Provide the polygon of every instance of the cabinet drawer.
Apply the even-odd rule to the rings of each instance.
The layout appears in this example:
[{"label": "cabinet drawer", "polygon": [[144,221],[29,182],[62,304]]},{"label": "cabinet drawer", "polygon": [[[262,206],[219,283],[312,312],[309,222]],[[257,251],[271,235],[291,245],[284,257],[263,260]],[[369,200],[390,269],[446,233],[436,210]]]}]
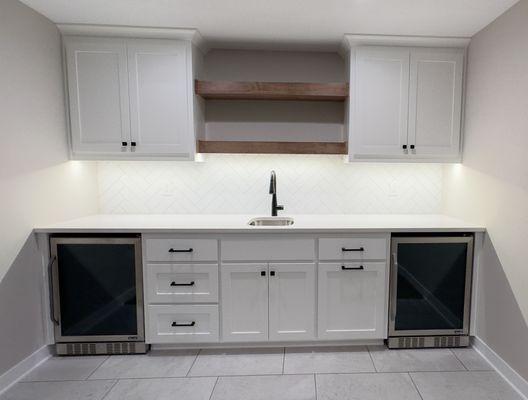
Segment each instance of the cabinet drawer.
[{"label": "cabinet drawer", "polygon": [[243,261],[247,260],[258,261],[291,260],[313,260],[315,256],[315,239],[297,238],[255,239],[249,238],[248,239],[222,240],[221,245],[222,259],[228,261]]},{"label": "cabinet drawer", "polygon": [[387,256],[387,240],[383,238],[372,238],[351,237],[347,238],[319,238],[319,259],[324,260],[385,260]]},{"label": "cabinet drawer", "polygon": [[217,241],[213,239],[186,239],[164,238],[153,238],[146,240],[146,255],[147,261],[165,261],[172,262],[185,261],[189,262],[200,261],[218,261],[218,248]]},{"label": "cabinet drawer", "polygon": [[147,267],[147,283],[146,281],[147,301],[150,303],[191,303],[218,302],[218,264],[149,264]]},{"label": "cabinet drawer", "polygon": [[202,343],[209,342],[218,342],[219,338],[218,332],[219,330],[218,305],[149,305],[148,308],[149,317],[147,330],[148,334],[147,343],[175,343],[198,342]]}]

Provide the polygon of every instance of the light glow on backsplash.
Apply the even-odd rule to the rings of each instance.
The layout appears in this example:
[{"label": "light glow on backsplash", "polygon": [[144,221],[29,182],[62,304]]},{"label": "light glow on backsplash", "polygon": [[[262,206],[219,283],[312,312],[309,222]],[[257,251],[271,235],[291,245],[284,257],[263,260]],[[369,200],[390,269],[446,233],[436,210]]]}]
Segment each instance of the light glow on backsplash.
[{"label": "light glow on backsplash", "polygon": [[203,162],[157,161],[106,161],[98,163],[99,205],[101,213],[120,214],[268,214],[270,206],[269,183],[270,170],[275,170],[277,174],[278,202],[286,207],[282,215],[295,214],[428,214],[441,212],[442,198],[442,164],[432,164],[344,163],[341,156],[293,155],[206,155]]}]

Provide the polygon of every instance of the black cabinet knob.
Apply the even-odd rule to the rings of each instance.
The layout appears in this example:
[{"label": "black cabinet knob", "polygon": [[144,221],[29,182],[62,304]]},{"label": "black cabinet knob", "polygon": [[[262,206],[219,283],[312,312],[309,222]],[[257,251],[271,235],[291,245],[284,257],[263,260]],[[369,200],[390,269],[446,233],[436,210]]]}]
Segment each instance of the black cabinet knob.
[{"label": "black cabinet knob", "polygon": [[415,149],[415,145],[413,144],[411,145],[410,146],[411,151],[412,150]]},{"label": "black cabinet knob", "polygon": [[135,147],[136,146],[136,142],[132,141],[131,144],[132,147]]},{"label": "black cabinet knob", "polygon": [[266,276],[266,271],[261,271],[260,274],[262,276]]},{"label": "black cabinet knob", "polygon": [[122,144],[123,147],[125,147],[129,144],[127,142],[123,141]]},{"label": "black cabinet knob", "polygon": [[275,276],[276,275],[275,271],[270,271],[270,276]]},{"label": "black cabinet knob", "polygon": [[405,150],[407,149],[407,145],[405,144],[401,147]]}]

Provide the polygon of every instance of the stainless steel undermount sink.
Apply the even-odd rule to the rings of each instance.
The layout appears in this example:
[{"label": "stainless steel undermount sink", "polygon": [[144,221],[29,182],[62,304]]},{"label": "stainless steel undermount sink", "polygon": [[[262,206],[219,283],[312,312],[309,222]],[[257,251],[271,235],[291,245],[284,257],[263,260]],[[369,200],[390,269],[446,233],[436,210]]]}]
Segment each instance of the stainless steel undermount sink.
[{"label": "stainless steel undermount sink", "polygon": [[289,217],[259,217],[251,219],[248,223],[248,225],[255,226],[289,226],[294,224],[294,219]]}]

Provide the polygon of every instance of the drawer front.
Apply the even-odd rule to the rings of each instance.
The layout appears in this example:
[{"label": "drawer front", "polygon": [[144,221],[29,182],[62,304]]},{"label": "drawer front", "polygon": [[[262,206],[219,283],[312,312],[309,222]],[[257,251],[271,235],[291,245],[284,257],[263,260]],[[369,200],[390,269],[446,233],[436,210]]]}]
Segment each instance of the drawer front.
[{"label": "drawer front", "polygon": [[324,260],[385,260],[387,257],[387,240],[383,238],[372,238],[351,237],[347,238],[319,238],[319,259]]},{"label": "drawer front", "polygon": [[148,305],[148,312],[149,314],[147,332],[147,342],[152,344],[161,343],[181,343],[196,342],[201,343],[218,342],[219,338],[219,328],[218,305]]},{"label": "drawer front", "polygon": [[150,303],[214,303],[218,302],[218,264],[149,264],[147,267],[147,280],[146,284],[147,300]]},{"label": "drawer front", "polygon": [[218,261],[218,247],[217,240],[211,239],[182,239],[160,238],[153,238],[151,239],[146,239],[146,255],[147,261],[187,262],[204,261]]},{"label": "drawer front", "polygon": [[246,260],[259,261],[290,260],[313,260],[315,256],[315,240],[303,238],[267,239],[255,239],[249,238],[247,239],[221,240],[221,247],[222,259],[226,261],[248,261]]}]

